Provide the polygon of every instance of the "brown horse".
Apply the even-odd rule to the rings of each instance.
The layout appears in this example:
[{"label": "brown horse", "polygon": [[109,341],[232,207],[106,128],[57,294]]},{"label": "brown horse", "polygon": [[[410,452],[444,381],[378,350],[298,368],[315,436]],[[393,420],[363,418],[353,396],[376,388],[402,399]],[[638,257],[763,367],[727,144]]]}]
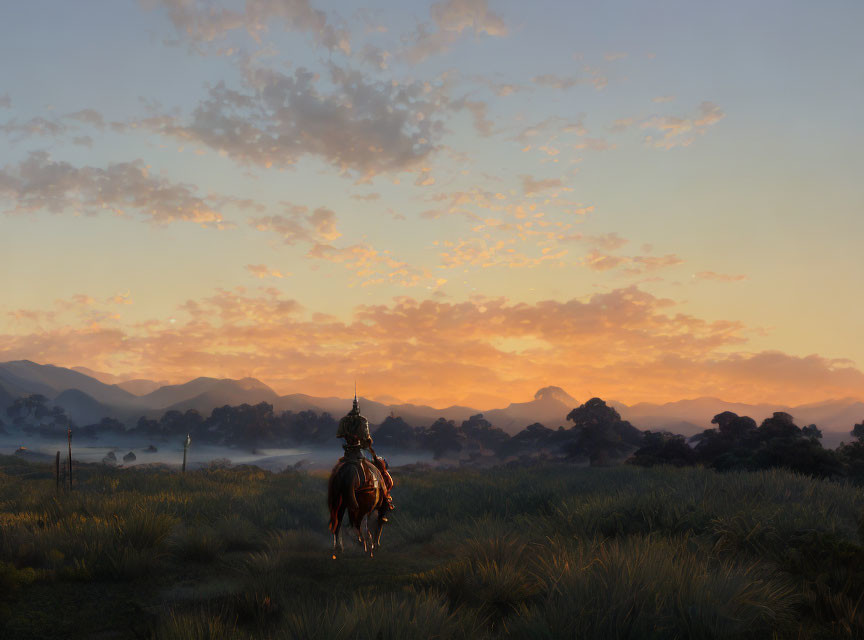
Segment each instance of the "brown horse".
[{"label": "brown horse", "polygon": [[[386,513],[386,496],[384,480],[378,469],[367,461],[363,460],[362,464],[372,481],[366,483],[366,477],[357,462],[341,462],[334,467],[328,483],[328,503],[330,514],[329,528],[333,536],[333,560],[343,551],[340,529],[344,515],[347,509],[350,524],[354,527],[358,541],[363,547],[365,552],[372,558],[374,548],[380,545],[380,539],[383,526],[386,520],[382,519]],[[370,531],[368,521],[372,514],[377,511],[377,516],[374,526],[375,530],[374,534]]]}]

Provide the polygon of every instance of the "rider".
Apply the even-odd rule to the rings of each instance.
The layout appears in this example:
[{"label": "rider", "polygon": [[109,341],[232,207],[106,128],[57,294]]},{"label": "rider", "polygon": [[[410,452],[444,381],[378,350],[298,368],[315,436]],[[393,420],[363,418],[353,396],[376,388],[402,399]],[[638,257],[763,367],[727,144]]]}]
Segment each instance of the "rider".
[{"label": "rider", "polygon": [[336,437],[345,439],[343,446],[345,454],[341,461],[350,462],[358,462],[362,465],[365,460],[361,449],[368,449],[373,457],[373,462],[384,480],[385,504],[386,511],[382,519],[387,522],[386,513],[395,508],[390,495],[390,490],[393,485],[393,480],[387,469],[387,465],[384,459],[377,456],[372,446],[373,441],[369,429],[368,420],[360,414],[358,400],[355,392],[352,410],[340,420]]}]

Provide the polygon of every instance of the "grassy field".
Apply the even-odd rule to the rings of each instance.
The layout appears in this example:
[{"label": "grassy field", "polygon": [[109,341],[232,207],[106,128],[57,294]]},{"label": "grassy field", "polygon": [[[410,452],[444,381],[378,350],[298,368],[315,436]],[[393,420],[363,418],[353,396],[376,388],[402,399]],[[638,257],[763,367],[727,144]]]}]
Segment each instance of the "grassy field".
[{"label": "grassy field", "polygon": [[298,472],[270,473],[251,468],[187,472],[81,466],[75,491],[56,493],[50,467],[0,456],[0,635],[5,638],[383,638],[831,638],[864,636],[864,549],[861,538],[862,489],[779,472],[719,474],[705,469],[545,466],[483,470],[397,470],[394,497],[398,508],[384,532],[380,551],[370,561],[346,535],[346,557],[334,562],[329,556],[325,476]]}]

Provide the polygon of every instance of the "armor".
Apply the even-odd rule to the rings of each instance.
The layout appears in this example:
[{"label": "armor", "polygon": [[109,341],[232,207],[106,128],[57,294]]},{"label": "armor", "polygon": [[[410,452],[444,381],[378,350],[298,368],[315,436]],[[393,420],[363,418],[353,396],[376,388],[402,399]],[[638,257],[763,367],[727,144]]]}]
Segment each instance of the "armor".
[{"label": "armor", "polygon": [[345,452],[345,457],[349,459],[363,459],[362,449],[370,449],[372,442],[368,421],[364,416],[360,415],[358,401],[355,394],[352,410],[340,420],[337,432],[336,437],[345,439],[345,444],[342,445]]},{"label": "armor", "polygon": [[[394,509],[390,492],[394,482],[387,468],[386,460],[378,457],[372,448],[373,441],[370,432],[368,420],[360,414],[359,403],[355,392],[352,410],[339,421],[336,437],[345,439],[345,443],[342,445],[345,453],[339,464],[352,463],[358,467],[358,472],[362,470],[367,482],[373,482],[374,473],[369,467],[376,469],[383,481],[386,501],[386,510],[382,520],[387,523],[386,512]],[[372,454],[373,460],[372,464],[363,456],[362,449],[367,449]]]}]

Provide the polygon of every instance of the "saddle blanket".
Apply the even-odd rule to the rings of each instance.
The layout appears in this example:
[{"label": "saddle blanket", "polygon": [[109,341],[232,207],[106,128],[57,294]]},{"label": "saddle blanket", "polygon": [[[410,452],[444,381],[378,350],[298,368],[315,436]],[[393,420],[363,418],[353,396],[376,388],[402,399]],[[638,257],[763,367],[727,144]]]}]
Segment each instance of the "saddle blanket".
[{"label": "saddle blanket", "polygon": [[371,491],[383,487],[384,483],[377,468],[372,463],[365,459],[351,459],[341,458],[333,470],[332,474],[334,475],[340,471],[343,466],[350,465],[357,478],[357,491]]}]

